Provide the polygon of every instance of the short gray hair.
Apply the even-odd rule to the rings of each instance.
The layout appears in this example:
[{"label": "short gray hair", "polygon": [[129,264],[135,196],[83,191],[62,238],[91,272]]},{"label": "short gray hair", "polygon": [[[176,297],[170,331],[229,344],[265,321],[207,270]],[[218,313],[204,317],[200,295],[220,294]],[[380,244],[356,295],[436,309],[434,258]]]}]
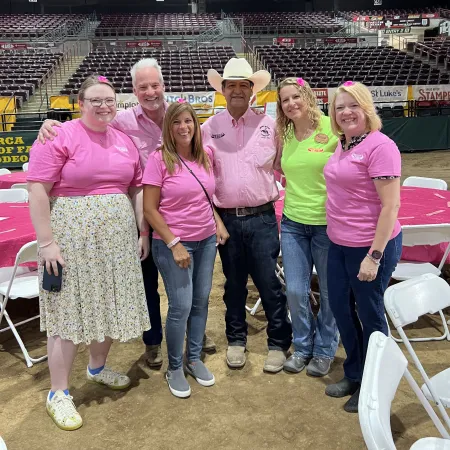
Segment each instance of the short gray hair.
[{"label": "short gray hair", "polygon": [[164,84],[161,68],[155,58],[145,58],[138,61],[138,62],[134,64],[130,71],[131,76],[133,85],[134,87],[136,75],[137,70],[145,68],[151,68],[149,67],[155,68],[158,72],[161,83]]}]

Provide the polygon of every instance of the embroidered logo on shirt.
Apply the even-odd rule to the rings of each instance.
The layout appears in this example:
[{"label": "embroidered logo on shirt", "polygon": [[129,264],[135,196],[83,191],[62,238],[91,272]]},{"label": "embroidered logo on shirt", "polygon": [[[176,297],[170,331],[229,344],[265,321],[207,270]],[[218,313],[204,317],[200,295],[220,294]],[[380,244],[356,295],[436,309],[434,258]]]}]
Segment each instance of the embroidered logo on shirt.
[{"label": "embroidered logo on shirt", "polygon": [[217,139],[221,138],[225,136],[225,133],[221,133],[219,134],[213,134],[212,133],[211,138],[216,139]]},{"label": "embroidered logo on shirt", "polygon": [[364,155],[362,154],[353,153],[352,156],[352,158],[356,160],[361,161],[364,159]]},{"label": "embroidered logo on shirt", "polygon": [[119,151],[124,153],[128,153],[128,149],[125,147],[123,147],[115,145],[115,146]]},{"label": "embroidered logo on shirt", "polygon": [[308,148],[308,152],[319,153],[325,152],[324,151],[324,149],[320,148]]},{"label": "embroidered logo on shirt", "polygon": [[261,137],[265,139],[266,139],[270,138],[271,132],[270,128],[268,126],[264,125],[262,125],[261,127],[260,125],[260,129]]}]

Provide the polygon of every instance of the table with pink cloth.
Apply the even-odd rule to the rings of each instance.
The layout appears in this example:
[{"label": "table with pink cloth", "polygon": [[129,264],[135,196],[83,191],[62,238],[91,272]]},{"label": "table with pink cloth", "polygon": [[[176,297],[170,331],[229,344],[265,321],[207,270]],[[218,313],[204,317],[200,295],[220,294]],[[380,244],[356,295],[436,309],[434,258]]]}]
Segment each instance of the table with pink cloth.
[{"label": "table with pink cloth", "polygon": [[29,212],[29,207],[28,203],[0,203],[0,267],[14,266],[17,253],[23,245],[36,239],[35,232],[31,220]]},{"label": "table with pink cloth", "polygon": [[[450,224],[450,191],[446,191],[433,189],[412,187],[401,187],[401,205],[398,217],[402,227],[422,225],[439,225]],[[441,244],[435,245],[417,245],[413,247],[403,247],[402,255],[402,259],[411,261],[428,262],[439,264],[443,258],[448,242],[442,242]],[[280,198],[275,205],[277,219],[280,224],[284,203],[284,191],[281,191]],[[447,258],[446,263],[450,263],[450,254]]]},{"label": "table with pink cloth", "polygon": [[27,173],[25,172],[19,171],[21,172],[15,172],[10,174],[0,175],[0,189],[10,189],[13,184],[22,183],[26,183],[26,179]]}]

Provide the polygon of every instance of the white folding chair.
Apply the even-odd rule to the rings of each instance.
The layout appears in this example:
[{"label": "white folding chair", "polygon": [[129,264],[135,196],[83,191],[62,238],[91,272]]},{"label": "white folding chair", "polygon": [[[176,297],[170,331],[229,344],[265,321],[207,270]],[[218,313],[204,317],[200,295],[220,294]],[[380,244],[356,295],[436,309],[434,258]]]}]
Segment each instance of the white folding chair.
[{"label": "white folding chair", "polygon": [[11,189],[22,189],[27,191],[28,194],[27,185],[27,183],[17,183],[12,185],[11,184]]},{"label": "white folding chair", "polygon": [[405,179],[402,186],[416,187],[429,188],[441,190],[447,190],[447,184],[444,180],[435,178],[420,177],[412,176]]},{"label": "white folding chair", "polygon": [[11,170],[9,170],[5,168],[0,168],[0,175],[4,175],[12,173],[9,171]]},{"label": "white folding chair", "polygon": [[358,412],[362,434],[368,450],[396,450],[390,423],[390,415],[391,405],[402,377],[404,377],[417,396],[443,438],[423,438],[414,443],[411,449],[417,450],[434,449],[450,449],[450,435],[429,403],[408,370],[408,362],[397,344],[392,339],[377,331],[371,334],[369,341],[359,399]]},{"label": "white folding chair", "polygon": [[25,189],[0,189],[0,203],[19,203],[28,202],[28,191]]},{"label": "white folding chair", "polygon": [[445,280],[432,274],[426,274],[391,286],[386,290],[384,297],[385,308],[389,316],[425,383],[421,388],[428,399],[436,404],[446,425],[450,430],[450,419],[443,406],[450,407],[450,368],[439,373],[430,379],[424,369],[403,329],[407,325],[416,322],[420,316],[434,313],[450,306],[450,287]]},{"label": "white folding chair", "polygon": [[11,330],[19,345],[25,358],[28,367],[32,367],[34,363],[40,362],[48,358],[46,355],[38,358],[32,358],[29,354],[20,336],[17,331],[16,327],[24,324],[36,319],[39,319],[39,315],[27,319],[17,323],[13,323],[8,314],[6,308],[8,301],[20,298],[31,299],[39,296],[39,288],[38,275],[37,271],[25,272],[18,276],[19,265],[24,263],[37,261],[37,240],[24,245],[17,254],[14,267],[9,280],[0,283],[0,326],[4,315],[8,326],[0,329],[0,333]]},{"label": "white folding chair", "polygon": [[5,444],[4,440],[0,437],[0,450],[7,450],[6,444]]},{"label": "white folding chair", "polygon": [[[440,225],[430,225],[406,226],[402,228],[403,236],[403,246],[410,246],[428,244],[438,244],[442,242],[448,242],[446,250],[438,267],[430,263],[423,263],[401,260],[398,264],[391,278],[401,281],[407,280],[428,273],[438,276],[440,276],[443,267],[450,252],[450,225],[446,224]],[[411,341],[426,341],[450,339],[450,333],[443,312],[439,311],[440,316],[443,324],[444,333],[440,337],[422,338],[412,338]],[[397,338],[393,338],[398,342],[401,342]]]},{"label": "white folding chair", "polygon": [[23,172],[27,172],[28,171],[29,163],[27,162],[28,163],[24,163],[22,167],[23,171]]}]

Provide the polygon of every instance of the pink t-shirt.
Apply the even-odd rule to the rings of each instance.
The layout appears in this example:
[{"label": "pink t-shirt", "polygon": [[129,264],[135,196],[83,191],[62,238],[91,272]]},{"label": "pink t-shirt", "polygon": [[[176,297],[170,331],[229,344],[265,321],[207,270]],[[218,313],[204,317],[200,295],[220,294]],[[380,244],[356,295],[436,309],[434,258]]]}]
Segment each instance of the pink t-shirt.
[{"label": "pink t-shirt", "polygon": [[[180,170],[177,165],[174,173],[170,176],[163,161],[161,150],[149,154],[142,182],[146,185],[157,186],[161,188],[159,211],[168,226],[174,235],[185,241],[199,241],[214,235],[216,231],[216,226],[211,206],[201,186],[191,173],[183,165]],[[188,166],[201,182],[212,200],[215,189],[215,183],[213,171],[209,173],[201,166],[194,162],[185,161]],[[205,148],[212,165],[213,158],[211,149]],[[162,239],[154,230],[153,238]]]},{"label": "pink t-shirt", "polygon": [[[374,239],[376,228],[382,206],[372,178],[386,176],[401,176],[401,156],[395,143],[380,131],[374,131],[359,144],[347,151],[343,150],[340,142],[335,152],[330,158],[324,169],[328,197],[326,205],[327,219],[327,232],[330,240],[336,244],[351,247],[357,247],[370,246]],[[402,228],[397,219],[391,239],[397,236]]]},{"label": "pink t-shirt", "polygon": [[131,139],[121,132],[110,127],[104,132],[96,132],[87,128],[79,118],[62,124],[55,139],[42,144],[37,141],[33,144],[30,153],[29,169],[27,173],[27,181],[36,181],[54,184],[49,196],[80,196],[127,193],[130,186],[141,186],[142,174],[138,151]]}]

